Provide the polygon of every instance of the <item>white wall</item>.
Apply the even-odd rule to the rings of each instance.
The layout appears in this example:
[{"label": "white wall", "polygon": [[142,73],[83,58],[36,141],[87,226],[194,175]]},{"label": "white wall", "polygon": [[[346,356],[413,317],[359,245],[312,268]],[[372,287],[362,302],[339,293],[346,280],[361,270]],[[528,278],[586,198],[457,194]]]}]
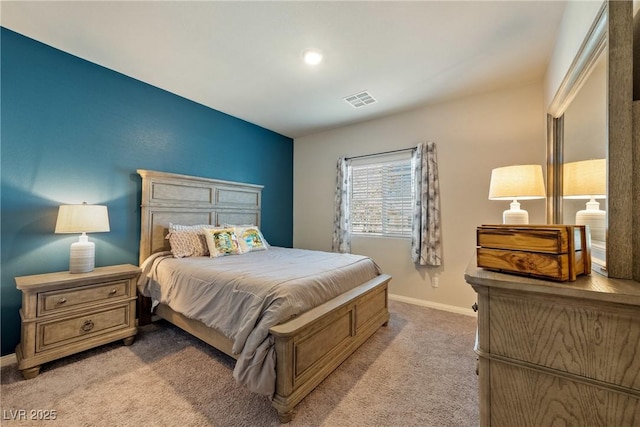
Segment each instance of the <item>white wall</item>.
[{"label": "white wall", "polygon": [[[294,247],[321,250],[331,250],[336,160],[340,155],[353,156],[415,146],[418,142],[430,140],[437,143],[441,195],[443,266],[438,268],[418,267],[411,263],[408,240],[384,238],[354,238],[352,252],[371,256],[392,278],[390,293],[440,304],[469,308],[476,299],[473,289],[464,280],[464,271],[475,249],[475,230],[478,225],[500,223],[502,211],[508,208],[508,202],[487,200],[491,168],[516,164],[545,164],[546,130],[542,82],[526,86],[467,98],[296,139],[294,143]],[[544,200],[523,201],[522,207],[530,212],[530,223],[545,223]],[[432,277],[439,274],[439,288],[432,287]]]}]

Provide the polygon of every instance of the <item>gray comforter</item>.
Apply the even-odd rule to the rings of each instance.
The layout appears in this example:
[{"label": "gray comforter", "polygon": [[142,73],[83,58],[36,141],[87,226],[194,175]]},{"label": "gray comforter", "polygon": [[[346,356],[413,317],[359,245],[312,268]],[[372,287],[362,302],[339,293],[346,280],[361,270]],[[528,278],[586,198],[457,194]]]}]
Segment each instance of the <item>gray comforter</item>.
[{"label": "gray comforter", "polygon": [[379,267],[369,258],[357,255],[271,247],[265,251],[215,258],[201,257],[175,258],[169,253],[154,254],[144,262],[138,286],[142,294],[152,298],[154,306],[161,302],[190,318],[198,320],[222,333],[233,342],[232,352],[238,355],[233,377],[250,390],[271,397],[275,390],[275,352],[273,339],[269,334],[269,328],[286,321],[345,292],[381,274]]}]

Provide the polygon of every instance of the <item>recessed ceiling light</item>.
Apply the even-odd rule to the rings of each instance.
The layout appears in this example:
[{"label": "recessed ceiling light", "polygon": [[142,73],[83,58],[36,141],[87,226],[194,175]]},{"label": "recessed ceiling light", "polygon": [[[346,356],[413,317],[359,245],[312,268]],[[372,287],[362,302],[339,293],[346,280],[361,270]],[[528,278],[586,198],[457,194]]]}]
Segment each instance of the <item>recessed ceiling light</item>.
[{"label": "recessed ceiling light", "polygon": [[303,53],[303,57],[306,64],[311,65],[317,65],[321,62],[323,57],[321,52],[317,50],[309,49],[311,50],[307,50]]}]

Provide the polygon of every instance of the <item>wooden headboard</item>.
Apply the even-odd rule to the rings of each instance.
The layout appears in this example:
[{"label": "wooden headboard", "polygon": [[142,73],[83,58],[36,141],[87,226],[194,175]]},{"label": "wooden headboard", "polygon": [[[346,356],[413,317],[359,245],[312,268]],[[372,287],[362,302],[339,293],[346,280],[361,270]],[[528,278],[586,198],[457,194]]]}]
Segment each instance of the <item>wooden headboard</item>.
[{"label": "wooden headboard", "polygon": [[186,225],[207,224],[218,226],[225,224],[251,224],[260,225],[261,213],[261,191],[264,186],[146,170],[136,170],[142,179],[141,220],[141,234],[139,259],[140,265],[150,254],[171,249],[166,237],[170,223]]}]

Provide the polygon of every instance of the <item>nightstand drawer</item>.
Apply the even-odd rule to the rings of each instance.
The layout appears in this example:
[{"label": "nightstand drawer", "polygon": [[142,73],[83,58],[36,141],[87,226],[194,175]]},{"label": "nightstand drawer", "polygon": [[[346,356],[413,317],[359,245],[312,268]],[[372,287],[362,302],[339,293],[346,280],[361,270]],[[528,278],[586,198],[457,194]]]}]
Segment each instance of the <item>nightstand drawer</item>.
[{"label": "nightstand drawer", "polygon": [[129,296],[128,286],[129,280],[121,280],[112,282],[102,283],[97,285],[59,291],[51,291],[38,294],[38,300],[37,315],[41,316],[58,313],[72,308],[77,309],[96,303],[101,303],[110,300],[115,301]]},{"label": "nightstand drawer", "polygon": [[37,335],[36,346],[36,352],[44,351],[52,348],[62,346],[77,341],[86,339],[90,337],[117,330],[126,328],[130,326],[130,318],[129,305],[124,305],[107,310],[98,311],[56,321],[42,322],[36,324]]},{"label": "nightstand drawer", "polygon": [[125,345],[131,345],[134,341],[137,330],[135,322],[136,316],[136,283],[141,268],[130,264],[122,264],[96,268],[91,272],[72,274],[67,271],[16,277],[16,287],[22,292],[21,323],[21,340],[16,350],[17,365],[26,380],[38,376],[41,364],[121,339]]}]

